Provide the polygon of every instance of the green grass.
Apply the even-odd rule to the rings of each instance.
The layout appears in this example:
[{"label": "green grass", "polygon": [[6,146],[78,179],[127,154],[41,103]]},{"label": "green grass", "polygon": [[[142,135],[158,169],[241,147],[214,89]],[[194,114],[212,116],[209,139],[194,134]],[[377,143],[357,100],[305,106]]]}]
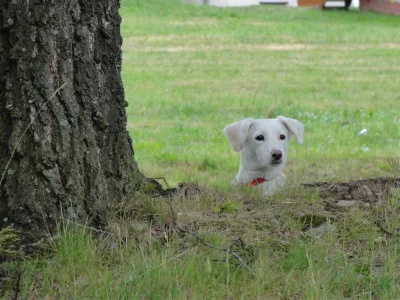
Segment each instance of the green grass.
[{"label": "green grass", "polygon": [[[286,169],[286,174],[301,174],[304,180],[350,179],[391,174],[385,158],[398,155],[400,148],[399,130],[400,120],[398,85],[400,38],[397,28],[398,18],[358,12],[333,12],[265,6],[237,9],[226,9],[177,4],[172,1],[125,1],[121,13],[123,18],[122,31],[124,38],[123,77],[127,100],[130,104],[127,111],[129,126],[139,166],[147,176],[164,176],[173,184],[189,179],[218,185],[229,182],[237,170],[239,155],[232,152],[222,133],[224,126],[245,117],[285,116],[299,119],[305,126],[305,145],[297,146],[293,141],[290,147],[291,160]],[[368,129],[368,136],[356,136],[363,127]]]},{"label": "green grass", "polygon": [[[197,230],[206,241],[217,247],[229,247],[235,238],[242,237],[243,247],[238,242],[232,248],[252,270],[254,274],[240,267],[237,260],[224,252],[206,247],[195,239],[193,235],[170,230],[171,220],[168,202],[139,195],[131,201],[122,205],[123,217],[113,219],[101,234],[87,227],[68,222],[61,224],[60,233],[50,245],[49,258],[25,261],[21,287],[22,299],[52,297],[59,299],[200,299],[205,297],[215,299],[396,299],[400,293],[399,276],[399,236],[387,237],[375,224],[375,219],[380,219],[385,227],[393,231],[400,225],[399,203],[383,206],[375,210],[362,210],[358,208],[333,212],[324,211],[324,203],[298,189],[286,191],[267,201],[255,193],[238,193],[234,191],[221,193],[207,188],[202,194],[184,199],[175,198],[173,206],[178,215],[177,224],[191,224],[191,230]],[[304,214],[334,219],[334,227],[317,237],[311,237],[300,234],[305,225]],[[234,213],[214,215],[209,212],[214,204],[220,204],[226,200],[242,201],[242,209]],[[9,263],[4,267],[6,274],[15,272],[15,264]],[[150,227],[148,220],[149,215],[153,216]],[[289,198],[292,204],[284,202]],[[279,222],[272,222],[273,218]]]},{"label": "green grass", "polygon": [[[59,235],[49,247],[49,255],[25,261],[20,294],[21,298],[95,299],[396,299],[400,293],[398,236],[386,236],[376,225],[377,219],[393,233],[400,225],[398,201],[370,210],[356,208],[330,211],[314,192],[301,189],[299,182],[327,180],[344,180],[395,174],[385,159],[398,156],[400,151],[400,98],[399,89],[400,37],[397,17],[352,11],[345,12],[265,6],[246,8],[218,8],[180,4],[170,0],[123,0],[121,9],[123,44],[123,79],[127,101],[128,129],[133,139],[136,160],[142,172],[149,177],[165,177],[171,185],[188,180],[201,183],[202,193],[185,198],[177,197],[172,201],[178,224],[196,230],[207,242],[219,247],[229,247],[236,238],[242,238],[243,248],[235,242],[235,250],[251,268],[255,275],[240,267],[233,256],[204,246],[192,235],[175,232],[169,204],[162,199],[136,194],[115,213],[110,213],[110,223],[102,234],[80,225],[62,222]],[[299,120],[305,125],[305,144],[289,143],[290,158],[285,170],[289,180],[289,188],[267,199],[250,190],[231,190],[230,183],[238,168],[240,156],[230,148],[221,131],[226,125],[246,117],[274,117],[281,114]],[[318,237],[302,235],[309,215],[332,221],[333,227]],[[6,274],[14,274],[17,267],[13,262],[3,265]],[[368,129],[367,136],[356,135],[363,127]],[[229,206],[235,209],[226,213],[219,213]]]}]

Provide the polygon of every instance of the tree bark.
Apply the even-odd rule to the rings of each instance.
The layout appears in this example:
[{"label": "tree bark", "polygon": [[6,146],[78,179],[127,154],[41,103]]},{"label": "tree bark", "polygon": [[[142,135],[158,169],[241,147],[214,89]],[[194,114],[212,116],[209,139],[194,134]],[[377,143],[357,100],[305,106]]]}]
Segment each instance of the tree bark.
[{"label": "tree bark", "polygon": [[[126,128],[126,121],[124,93],[120,74],[121,68],[121,48],[119,0],[0,0],[0,152],[0,176],[5,169],[5,176],[0,184],[0,227],[11,225],[32,234],[55,229],[61,215],[66,218],[102,221],[108,209],[122,200],[127,194],[130,188],[142,178],[133,157],[134,152]],[[51,96],[62,84],[66,84],[55,96]],[[5,168],[12,154],[9,166]]]}]

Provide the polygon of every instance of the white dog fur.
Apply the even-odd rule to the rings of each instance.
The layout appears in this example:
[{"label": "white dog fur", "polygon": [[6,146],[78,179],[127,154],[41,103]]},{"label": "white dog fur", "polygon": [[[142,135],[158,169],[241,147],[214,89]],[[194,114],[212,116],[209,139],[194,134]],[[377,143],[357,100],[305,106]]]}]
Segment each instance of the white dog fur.
[{"label": "white dog fur", "polygon": [[[284,185],[286,176],[281,172],[284,166],[288,155],[288,141],[293,134],[296,138],[298,143],[302,145],[304,130],[303,126],[299,121],[281,116],[279,116],[275,119],[253,119],[249,118],[239,121],[226,126],[223,131],[227,139],[234,151],[241,152],[240,167],[238,172],[233,182],[234,185],[257,185],[262,188],[265,195],[271,195],[280,187]],[[263,179],[261,184],[254,181],[259,179]]]}]

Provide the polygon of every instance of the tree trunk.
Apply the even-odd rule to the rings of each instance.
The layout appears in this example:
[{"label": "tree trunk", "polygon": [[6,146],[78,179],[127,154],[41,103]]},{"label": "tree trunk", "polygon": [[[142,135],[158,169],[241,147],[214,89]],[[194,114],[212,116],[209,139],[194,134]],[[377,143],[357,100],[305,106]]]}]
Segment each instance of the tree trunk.
[{"label": "tree trunk", "polygon": [[[31,233],[33,237],[44,229],[51,231],[55,229],[61,215],[66,218],[102,221],[108,208],[122,200],[132,185],[142,179],[133,157],[133,149],[126,128],[126,121],[124,93],[120,74],[121,68],[121,48],[119,0],[66,0],[62,1],[46,0],[0,0],[0,151],[0,177],[6,171],[0,185],[0,228],[12,224],[18,228]],[[67,84],[53,97],[53,93],[64,84]],[[5,167],[12,156],[9,166],[5,171]]]}]

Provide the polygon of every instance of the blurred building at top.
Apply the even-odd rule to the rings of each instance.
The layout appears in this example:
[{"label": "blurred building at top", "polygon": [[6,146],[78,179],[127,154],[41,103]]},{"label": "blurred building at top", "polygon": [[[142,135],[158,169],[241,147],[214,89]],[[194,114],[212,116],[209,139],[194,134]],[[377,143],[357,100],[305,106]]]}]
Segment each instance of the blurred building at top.
[{"label": "blurred building at top", "polygon": [[[288,6],[292,7],[303,6],[319,7],[323,7],[325,0],[184,0],[185,2],[194,3],[192,4],[203,5],[201,4],[222,7],[247,6],[265,4],[271,4]],[[337,2],[344,2],[344,0],[337,0]]]},{"label": "blurred building at top", "polygon": [[271,4],[288,6],[293,7],[303,6],[326,8],[347,8],[351,2],[352,7],[360,7],[360,10],[365,11],[373,11],[390,14],[400,15],[400,0],[184,0],[182,1],[200,5],[207,5],[223,7],[243,6],[247,6],[265,4]]},{"label": "blurred building at top", "polygon": [[381,13],[397,15],[400,15],[400,0],[359,0],[360,2],[360,10],[367,11],[373,11]]}]

